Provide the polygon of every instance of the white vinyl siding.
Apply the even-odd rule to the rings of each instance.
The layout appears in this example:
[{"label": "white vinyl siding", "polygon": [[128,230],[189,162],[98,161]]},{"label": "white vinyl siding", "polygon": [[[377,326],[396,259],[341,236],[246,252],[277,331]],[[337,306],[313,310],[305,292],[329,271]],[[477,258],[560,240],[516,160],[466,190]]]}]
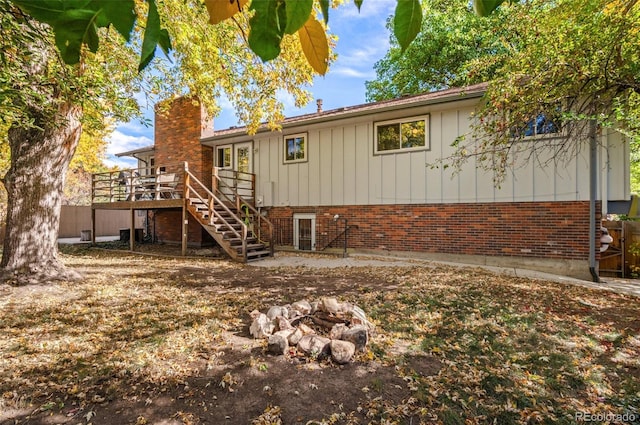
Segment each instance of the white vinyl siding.
[{"label": "white vinyl siding", "polygon": [[[258,192],[264,199],[264,206],[305,206],[496,202],[557,201],[589,200],[587,150],[584,146],[569,163],[550,163],[542,169],[538,163],[517,164],[507,172],[507,178],[498,188],[494,188],[492,172],[479,168],[472,157],[458,174],[450,167],[436,166],[439,160],[450,156],[453,152],[452,142],[458,137],[469,132],[476,101],[467,100],[385,113],[380,113],[290,129],[290,133],[306,135],[306,162],[283,163],[284,151],[283,134],[276,132],[253,135],[255,156],[254,160]],[[429,115],[429,150],[399,151],[377,155],[374,148],[376,123]],[[623,162],[628,148],[617,134],[603,134],[601,141],[604,147],[600,157],[599,192],[611,199],[629,199],[628,164]]]}]

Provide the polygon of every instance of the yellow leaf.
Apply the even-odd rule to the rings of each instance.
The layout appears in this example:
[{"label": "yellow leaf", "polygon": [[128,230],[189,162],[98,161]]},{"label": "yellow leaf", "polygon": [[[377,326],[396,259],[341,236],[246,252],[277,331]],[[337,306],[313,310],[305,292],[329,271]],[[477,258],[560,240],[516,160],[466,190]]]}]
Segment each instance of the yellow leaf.
[{"label": "yellow leaf", "polygon": [[210,23],[216,24],[233,16],[241,10],[247,2],[247,0],[205,0],[205,4],[207,8],[210,18]]},{"label": "yellow leaf", "polygon": [[321,75],[325,74],[327,70],[329,54],[329,49],[325,31],[321,24],[314,17],[310,17],[304,25],[298,32],[303,52],[312,68]]}]

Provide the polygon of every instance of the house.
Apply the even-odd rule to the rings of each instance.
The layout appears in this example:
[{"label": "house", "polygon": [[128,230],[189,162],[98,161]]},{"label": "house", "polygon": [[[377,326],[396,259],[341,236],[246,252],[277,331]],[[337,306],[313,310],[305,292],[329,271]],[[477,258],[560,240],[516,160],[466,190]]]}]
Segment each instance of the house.
[{"label": "house", "polygon": [[[265,243],[257,251],[276,246],[300,250],[345,250],[392,255],[412,255],[435,259],[479,264],[527,268],[589,278],[590,232],[589,147],[581,148],[569,163],[530,161],[514,169],[499,188],[494,187],[492,173],[478,168],[472,159],[457,173],[448,168],[431,166],[452,153],[452,142],[470,130],[472,115],[487,86],[481,84],[332,110],[322,111],[320,102],[316,113],[284,119],[281,131],[262,129],[252,136],[242,126],[213,131],[197,103],[183,97],[172,103],[167,113],[156,115],[155,145],[143,152],[133,152],[145,167],[182,176],[177,190],[182,198],[138,202],[135,207],[155,209],[155,233],[161,241],[202,245],[220,241],[207,225],[215,221],[218,231],[229,231],[224,221],[231,212],[244,224],[242,231],[261,235],[246,244]],[[612,203],[630,200],[629,146],[617,132],[599,134],[597,217],[598,221]],[[204,227],[190,224],[196,213],[208,204],[224,204],[230,209],[220,218],[212,208],[205,214]],[[185,178],[214,193],[214,201],[201,194],[194,208],[189,187],[196,187]],[[190,178],[171,166],[187,163]],[[541,125],[536,133],[556,132],[555,126]],[[532,134],[529,144],[549,134]],[[111,203],[95,203],[97,209]]]}]

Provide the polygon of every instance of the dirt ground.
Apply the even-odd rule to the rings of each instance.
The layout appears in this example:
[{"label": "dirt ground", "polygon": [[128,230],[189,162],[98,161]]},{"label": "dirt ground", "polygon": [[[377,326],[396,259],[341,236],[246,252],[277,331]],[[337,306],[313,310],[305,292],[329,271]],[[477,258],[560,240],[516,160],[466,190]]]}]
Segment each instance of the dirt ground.
[{"label": "dirt ground", "polygon": [[[265,340],[255,340],[249,333],[250,320],[247,307],[237,324],[216,335],[211,335],[211,342],[188,367],[192,375],[160,383],[121,379],[108,396],[101,394],[93,395],[89,403],[77,403],[64,392],[47,392],[46,399],[29,400],[23,408],[13,408],[9,402],[0,411],[0,424],[101,424],[110,425],[133,424],[298,424],[368,422],[366,416],[386,406],[399,406],[408,398],[406,381],[398,374],[399,367],[405,369],[404,373],[427,375],[436,374],[441,366],[437,359],[423,354],[408,355],[399,363],[377,361],[362,353],[350,364],[338,366],[329,360],[310,359],[301,355],[273,356],[265,353]],[[359,290],[388,290],[392,288],[386,280],[371,280],[371,276],[328,274],[320,270],[278,270],[232,264],[227,268],[216,269],[214,273],[206,267],[186,261],[166,266],[169,270],[155,270],[174,285],[202,290],[205,297],[208,291],[214,290],[220,295],[229,294],[230,304],[238,293],[258,295],[251,306],[264,311],[271,305],[329,296],[357,300]],[[36,298],[64,290],[55,286],[15,288],[1,287],[0,296],[10,292],[12,297]],[[96,263],[75,267],[87,276],[102,272]],[[55,400],[58,405],[49,407],[46,400]],[[5,392],[5,402],[13,397],[10,392]],[[406,347],[397,347],[398,352],[406,353]],[[63,300],[67,295],[55,293]]]},{"label": "dirt ground", "polygon": [[[519,311],[529,319],[535,302],[544,302],[549,316],[567,314],[574,318],[584,314],[589,304],[597,301],[605,308],[588,314],[595,324],[614,324],[630,338],[639,332],[637,300],[610,295],[606,305],[594,290],[561,286],[564,296],[555,284],[497,276],[485,272],[423,267],[355,268],[332,270],[304,268],[268,268],[240,265],[221,260],[167,260],[110,252],[77,252],[66,253],[64,261],[84,274],[86,287],[73,283],[15,288],[0,286],[0,296],[6,321],[11,314],[24,315],[28,300],[46,300],[49,321],[63,321],[70,313],[55,306],[77,303],[74,311],[83,311],[82,324],[99,328],[110,314],[127,315],[122,311],[103,310],[105,302],[90,300],[101,287],[124,285],[122,291],[105,295],[106,304],[120,304],[130,296],[131,308],[148,308],[160,315],[151,319],[139,313],[130,320],[149,321],[152,325],[136,327],[122,321],[123,328],[133,327],[114,345],[105,345],[93,364],[73,363],[61,353],[60,360],[16,372],[22,381],[10,381],[6,369],[1,377],[0,424],[234,424],[374,424],[463,423],[464,414],[449,422],[446,414],[429,412],[442,397],[439,389],[428,395],[428,386],[418,389],[416,383],[434,381],[443,369],[456,370],[455,362],[438,347],[426,349],[430,333],[419,321],[431,319],[423,306],[411,307],[416,301],[410,285],[402,283],[405,278],[431,286],[420,290],[433,295],[432,306],[445,299],[437,293],[476,296],[489,284],[506,291],[500,295],[489,288],[487,305],[494,309],[494,299],[507,298],[509,311]],[[253,339],[249,334],[249,312],[304,299],[313,300],[328,296],[347,300],[368,310],[377,302],[381,305],[374,318],[377,325],[370,347],[350,364],[339,366],[328,360],[311,359],[298,355],[268,356],[265,341]],[[198,343],[185,348],[190,351],[181,358],[181,348],[157,342],[154,373],[138,373],[133,366],[116,367],[117,349],[137,345],[133,335],[159,323],[155,321],[176,321],[178,328],[203,329],[197,332]],[[177,311],[175,306],[202,303],[214,309],[208,314],[220,324],[217,332],[210,331],[199,317]],[[4,324],[9,328],[33,326],[38,316]],[[144,298],[153,291],[165,294],[162,302]],[[405,328],[420,329],[420,339],[413,340]],[[114,362],[109,372],[94,371],[106,362]],[[407,313],[394,310],[397,301],[407,308]],[[12,353],[29,354],[28,348],[16,348]],[[35,330],[45,337],[51,333],[43,327]],[[637,364],[627,369],[640,376]],[[163,335],[144,335],[147,342]],[[15,382],[25,382],[25,389],[15,388]],[[465,378],[455,378],[462,389]],[[527,348],[511,356],[526,355]],[[169,311],[163,312],[163,302],[170,306]],[[545,342],[535,341],[536,346],[545,347]],[[3,366],[15,365],[9,358]],[[450,303],[448,308],[462,309]],[[68,327],[77,325],[69,319]]]}]

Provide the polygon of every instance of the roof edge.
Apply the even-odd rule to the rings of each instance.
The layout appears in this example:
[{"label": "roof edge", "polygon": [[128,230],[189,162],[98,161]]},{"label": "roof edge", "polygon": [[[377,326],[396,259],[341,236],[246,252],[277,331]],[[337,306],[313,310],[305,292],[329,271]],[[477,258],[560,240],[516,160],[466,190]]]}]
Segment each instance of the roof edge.
[{"label": "roof edge", "polygon": [[[333,109],[317,113],[313,113],[285,118],[281,124],[282,128],[335,120],[365,115],[369,113],[390,111],[410,107],[450,102],[454,101],[481,97],[487,89],[488,83],[480,83],[474,85],[447,89],[414,95],[405,96],[398,98]],[[248,134],[245,126],[239,126],[216,131],[211,135],[200,139],[201,143],[205,143]],[[256,133],[263,133],[272,131],[263,124]]]},{"label": "roof edge", "polygon": [[135,158],[135,155],[138,154],[148,152],[153,152],[155,149],[155,144],[136,149],[128,151],[117,153],[115,155],[116,157],[131,156]]}]

